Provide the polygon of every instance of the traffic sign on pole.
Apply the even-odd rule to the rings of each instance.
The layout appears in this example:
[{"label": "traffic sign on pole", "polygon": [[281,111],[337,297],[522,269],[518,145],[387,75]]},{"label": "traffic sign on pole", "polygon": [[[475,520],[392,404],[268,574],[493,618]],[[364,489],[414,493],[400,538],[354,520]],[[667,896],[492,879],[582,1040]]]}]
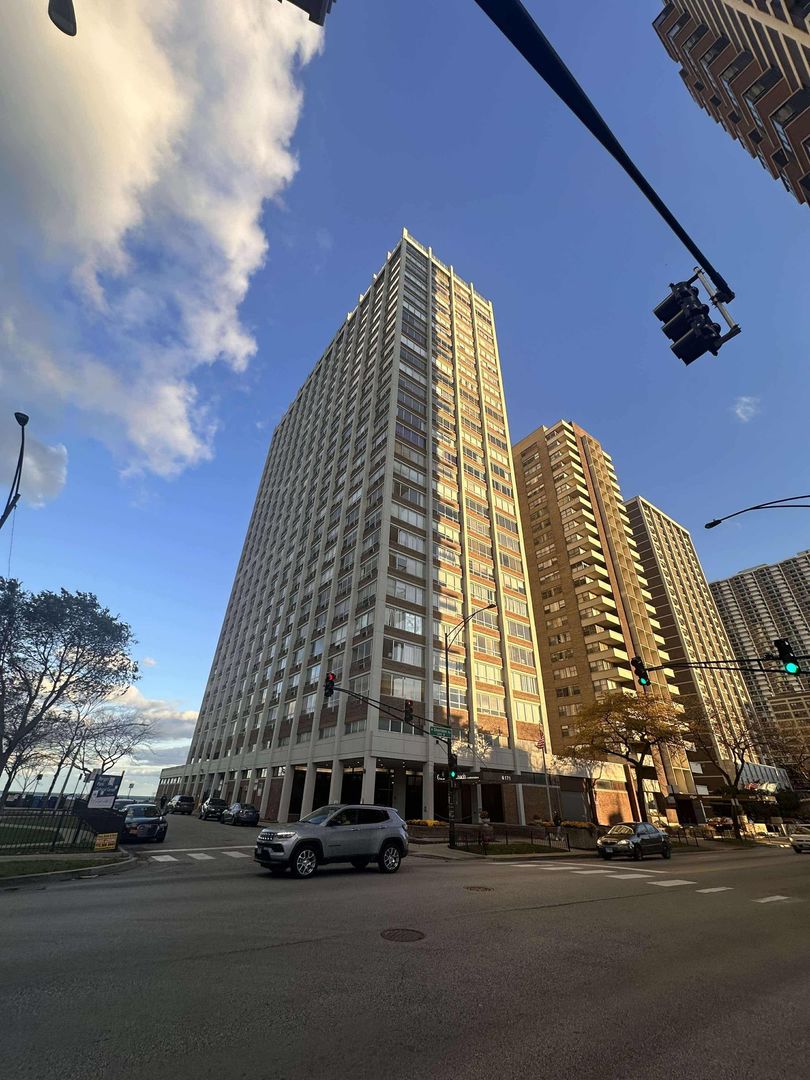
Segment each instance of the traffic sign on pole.
[{"label": "traffic sign on pole", "polygon": [[452,737],[452,731],[450,727],[438,725],[430,725],[430,735],[436,737],[448,739]]}]

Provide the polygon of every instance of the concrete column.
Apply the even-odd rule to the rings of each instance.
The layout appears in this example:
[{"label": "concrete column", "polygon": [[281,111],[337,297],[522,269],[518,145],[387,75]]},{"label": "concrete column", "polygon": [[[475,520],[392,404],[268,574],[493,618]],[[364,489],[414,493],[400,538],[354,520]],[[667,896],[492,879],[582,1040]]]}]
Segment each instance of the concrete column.
[{"label": "concrete column", "polygon": [[393,788],[393,805],[401,817],[405,818],[406,794],[407,789],[405,768],[404,766],[395,770]]},{"label": "concrete column", "polygon": [[373,804],[374,800],[376,775],[376,756],[365,755],[364,760],[364,772],[361,793],[361,802],[365,804]]},{"label": "concrete column", "polygon": [[267,767],[267,775],[265,781],[264,790],[261,804],[259,808],[260,818],[263,821],[267,820],[267,814],[271,791],[272,770],[271,767]]},{"label": "concrete column", "polygon": [[472,817],[473,823],[480,823],[480,816],[482,808],[482,795],[480,782],[472,785]]},{"label": "concrete column", "polygon": [[422,815],[424,820],[433,820],[435,811],[434,804],[433,766],[431,762],[425,762],[423,766],[422,799]]},{"label": "concrete column", "polygon": [[278,814],[278,821],[281,823],[286,823],[288,819],[294,773],[294,769],[289,764],[284,775]]},{"label": "concrete column", "polygon": [[344,770],[343,763],[339,758],[333,758],[332,767],[329,796],[329,803],[339,803],[341,798],[343,775]]},{"label": "concrete column", "polygon": [[518,821],[519,825],[526,826],[526,821],[525,808],[523,794],[523,784],[516,784],[515,787]]},{"label": "concrete column", "polygon": [[308,762],[303,791],[300,818],[308,815],[313,809],[313,800],[315,783],[317,771],[316,766],[313,762]]}]

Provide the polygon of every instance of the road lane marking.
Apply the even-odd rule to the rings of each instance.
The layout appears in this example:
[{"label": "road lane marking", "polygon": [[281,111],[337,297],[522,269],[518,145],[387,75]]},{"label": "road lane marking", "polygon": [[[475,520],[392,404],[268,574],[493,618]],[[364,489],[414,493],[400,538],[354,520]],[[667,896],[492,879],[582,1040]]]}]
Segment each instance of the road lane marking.
[{"label": "road lane marking", "polygon": [[[617,874],[613,874],[614,879],[619,880],[644,880],[643,878],[639,879],[636,874],[628,873],[624,873],[620,874],[616,873]],[[654,884],[657,884],[657,882],[650,882]]]},{"label": "road lane marking", "polygon": [[733,891],[731,887],[715,887],[711,888],[700,889],[696,890],[697,893],[708,894],[718,893],[726,891]]},{"label": "road lane marking", "polygon": [[189,858],[197,860],[213,860],[214,856],[207,854],[199,852],[189,852]]},{"label": "road lane marking", "polygon": [[580,875],[591,875],[595,874],[604,875],[612,875],[616,872],[610,870],[602,869],[589,869],[587,870],[573,870],[572,873]]},{"label": "road lane marking", "polygon": [[644,868],[629,866],[625,866],[624,869],[635,874],[666,874],[668,871],[656,870],[652,870]]},{"label": "road lane marking", "polygon": [[669,887],[695,884],[695,882],[683,879],[674,879],[661,882],[662,881],[653,881],[648,883],[661,887]]},{"label": "road lane marking", "polygon": [[255,844],[247,844],[245,845],[229,845],[226,847],[221,846],[211,847],[193,846],[180,849],[166,849],[166,853],[170,853],[174,854],[181,853],[186,853],[192,851],[216,851],[231,850],[240,848],[253,850]]},{"label": "road lane marking", "polygon": [[758,899],[752,901],[761,904],[767,903],[790,899],[790,897],[778,894]]},{"label": "road lane marking", "polygon": [[250,858],[249,853],[241,851],[223,851],[224,855],[234,858]]},{"label": "road lane marking", "polygon": [[153,855],[149,857],[155,861],[166,862],[174,862],[178,861],[173,855],[165,854],[159,855]]}]

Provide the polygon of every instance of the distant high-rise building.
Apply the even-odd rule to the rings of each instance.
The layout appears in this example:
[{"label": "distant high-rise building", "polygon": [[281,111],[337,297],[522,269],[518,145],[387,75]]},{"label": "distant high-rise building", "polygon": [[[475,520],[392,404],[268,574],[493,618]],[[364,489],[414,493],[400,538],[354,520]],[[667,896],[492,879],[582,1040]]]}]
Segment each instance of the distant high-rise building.
[{"label": "distant high-rise building", "polygon": [[[689,533],[684,527],[643,498],[636,497],[626,504],[639,555],[670,661],[696,663],[710,660],[731,659],[734,654]],[[712,732],[722,735],[724,729],[729,737],[746,730],[751,719],[751,703],[742,675],[734,671],[674,667],[674,678],[684,705],[695,705],[706,714]],[[691,763],[699,794],[706,795],[724,784],[710,760]],[[714,748],[722,756],[727,756],[722,739]]]},{"label": "distant high-rise building", "polygon": [[[575,424],[563,420],[549,428],[542,426],[514,446],[515,471],[534,608],[552,748],[557,752],[577,743],[577,715],[598,698],[609,692],[637,690],[630,659],[638,654],[650,668],[662,667],[669,660],[611,459],[595,438]],[[664,753],[648,783],[649,808],[662,814],[673,808],[666,798],[674,796],[681,820],[694,820],[696,789],[686,756]],[[653,687],[677,700],[678,686],[671,668],[650,672]]]},{"label": "distant high-rise building", "polygon": [[[784,638],[790,640],[796,654],[810,655],[810,551],[804,551],[779,563],[758,566],[710,584],[711,589],[735,655],[739,657],[762,657],[774,653],[773,640]],[[765,719],[761,735],[766,739],[771,725],[791,738],[798,738],[810,745],[810,675],[794,676],[775,670],[745,672],[744,677],[754,708],[754,714]],[[765,747],[772,764],[783,764],[784,747],[777,742],[773,747]],[[802,661],[805,671],[810,672],[810,662]],[[777,663],[768,663],[766,669],[778,668]]]},{"label": "distant high-rise building", "polygon": [[[802,203],[810,203],[810,0],[674,0],[667,2],[652,24],[668,53],[681,67],[681,78],[697,104],[707,112]],[[687,146],[680,151],[688,156]]]},{"label": "distant high-rise building", "polygon": [[[522,821],[542,807],[546,789],[540,748],[545,738],[541,683],[526,578],[492,305],[406,232],[329,344],[274,432],[186,765],[163,771],[160,791],[253,801],[266,819],[287,821],[332,800],[391,804],[409,819],[447,815],[446,747],[416,730],[400,715],[409,699],[416,717],[452,729],[461,765],[481,782],[462,784],[459,812],[468,819],[484,808],[493,820]],[[450,716],[445,715],[445,632],[456,635],[449,653]],[[324,676],[334,672],[338,691],[324,701]],[[393,717],[341,689],[399,710]]]}]

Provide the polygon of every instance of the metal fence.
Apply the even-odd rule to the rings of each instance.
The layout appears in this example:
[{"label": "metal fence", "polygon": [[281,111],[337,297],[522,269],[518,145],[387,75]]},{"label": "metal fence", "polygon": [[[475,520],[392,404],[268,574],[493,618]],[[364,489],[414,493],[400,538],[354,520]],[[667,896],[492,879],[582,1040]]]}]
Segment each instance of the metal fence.
[{"label": "metal fence", "polygon": [[487,826],[459,824],[456,827],[456,844],[466,850],[477,849],[485,855],[492,846],[511,846],[522,849],[529,845],[539,851],[548,850],[570,851],[571,845],[566,830],[548,829],[544,827],[526,826],[504,823],[491,823]]},{"label": "metal fence", "polygon": [[72,813],[62,810],[43,809],[0,809],[0,855],[60,853],[78,851],[93,851],[97,833],[89,823]]}]

